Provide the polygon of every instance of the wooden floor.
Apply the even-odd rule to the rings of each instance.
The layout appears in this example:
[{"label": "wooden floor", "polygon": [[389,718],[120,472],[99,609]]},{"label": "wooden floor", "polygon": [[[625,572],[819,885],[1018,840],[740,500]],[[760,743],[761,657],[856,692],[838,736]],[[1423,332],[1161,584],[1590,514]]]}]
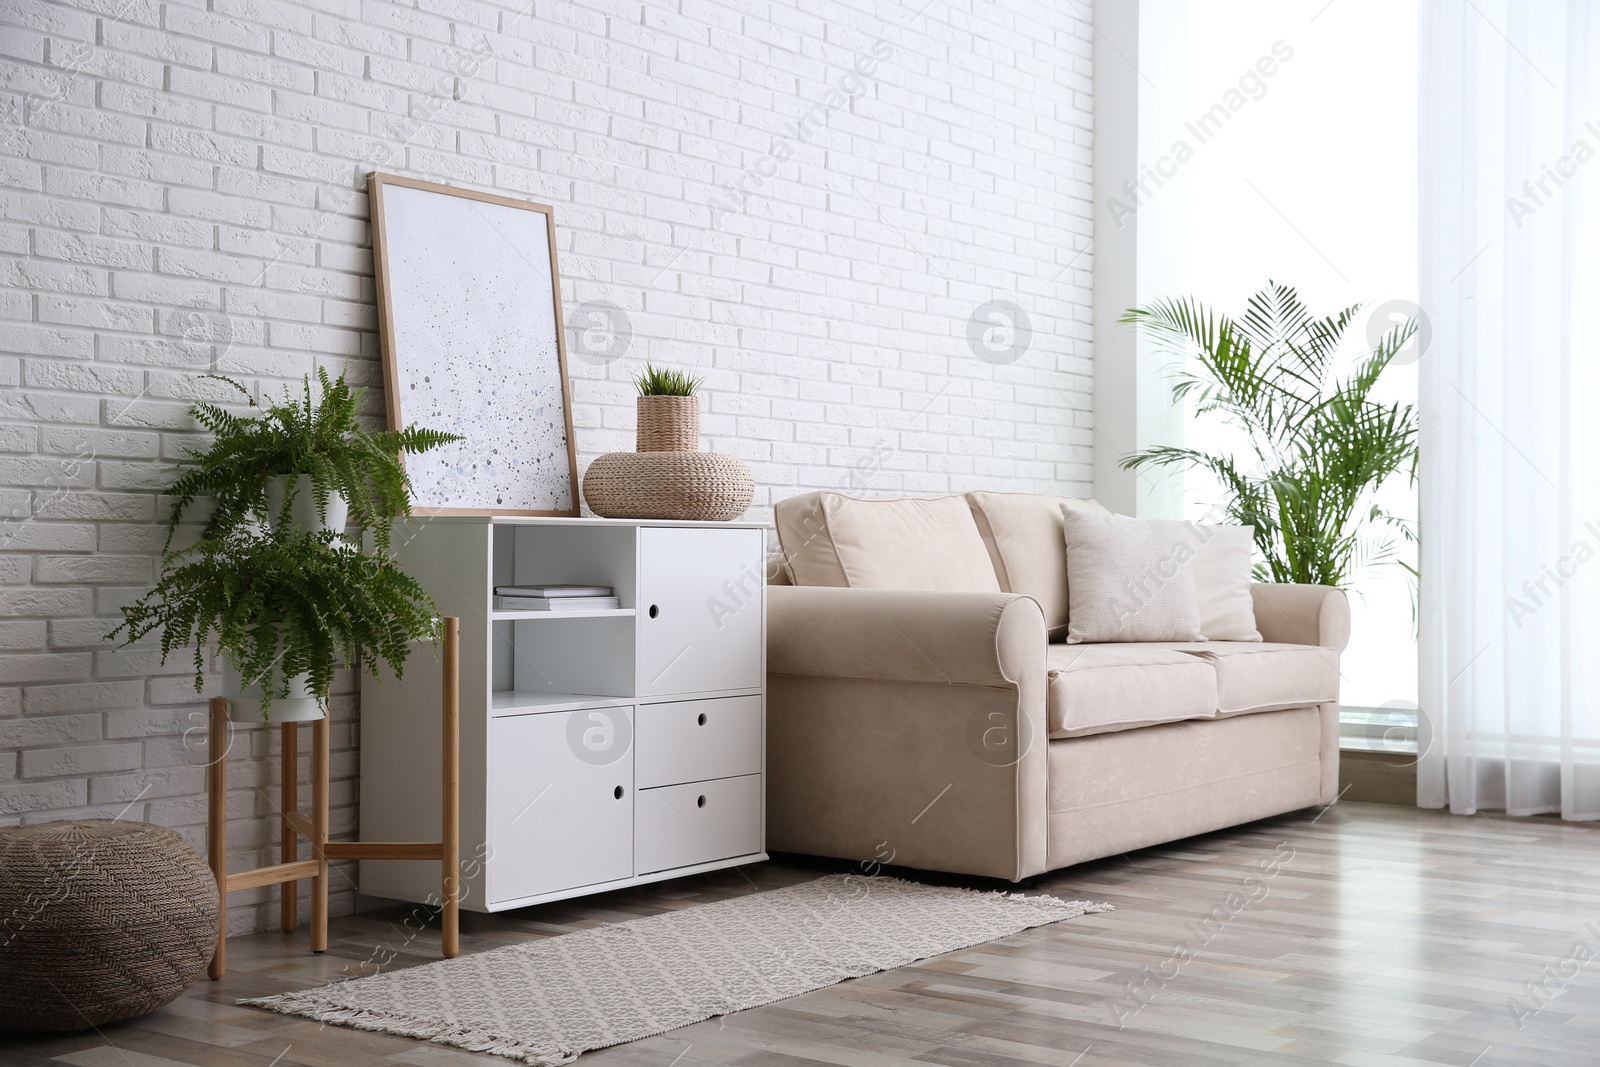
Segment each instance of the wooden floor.
[{"label": "wooden floor", "polygon": [[[1116,903],[1117,912],[1084,917],[583,1057],[583,1066],[720,1064],[766,1067],[930,1063],[963,1067],[1337,1063],[1342,1064],[1561,1065],[1600,1063],[1600,828],[1347,803],[1083,866],[1039,880],[1037,890]],[[395,952],[391,968],[430,962],[438,948],[437,928],[408,933],[403,909],[337,920],[326,956],[308,955],[304,933],[233,939],[225,981],[199,984],[168,1008],[97,1033],[0,1042],[0,1065],[74,1064],[80,1067],[458,1065],[512,1062],[393,1036],[356,1031],[234,1006],[235,999],[327,983]],[[807,880],[825,868],[790,860],[493,916],[464,916],[463,950],[470,952]]]}]

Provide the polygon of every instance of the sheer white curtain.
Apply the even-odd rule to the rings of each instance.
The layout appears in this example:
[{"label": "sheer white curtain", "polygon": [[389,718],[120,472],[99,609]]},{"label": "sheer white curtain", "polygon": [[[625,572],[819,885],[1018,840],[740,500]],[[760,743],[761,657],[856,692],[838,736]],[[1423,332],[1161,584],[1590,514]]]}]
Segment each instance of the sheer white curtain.
[{"label": "sheer white curtain", "polygon": [[1431,346],[1421,358],[1422,468],[1420,480],[1423,547],[1419,804],[1468,814],[1480,809],[1600,819],[1600,328],[1600,16],[1588,0],[1423,0],[1421,34],[1420,293],[1432,326]]}]

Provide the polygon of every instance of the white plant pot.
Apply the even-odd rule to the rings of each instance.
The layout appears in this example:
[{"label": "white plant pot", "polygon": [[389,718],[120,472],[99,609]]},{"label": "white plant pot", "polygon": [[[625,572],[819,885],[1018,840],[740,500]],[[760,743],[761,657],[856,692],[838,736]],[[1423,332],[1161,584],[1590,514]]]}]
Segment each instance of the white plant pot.
[{"label": "white plant pot", "polygon": [[223,695],[230,701],[230,719],[243,724],[258,724],[264,721],[273,724],[316,721],[326,716],[309,686],[310,676],[303,673],[289,680],[289,699],[274,697],[268,706],[265,721],[262,714],[263,689],[255,685],[245,686],[237,669],[223,656]]},{"label": "white plant pot", "polygon": [[290,521],[301,530],[312,533],[329,532],[343,534],[348,524],[348,501],[340,494],[330,492],[327,503],[325,521],[318,518],[315,495],[308,475],[276,475],[267,484],[268,521],[271,528],[278,529],[280,516],[291,478],[296,480],[296,491],[290,509]]}]

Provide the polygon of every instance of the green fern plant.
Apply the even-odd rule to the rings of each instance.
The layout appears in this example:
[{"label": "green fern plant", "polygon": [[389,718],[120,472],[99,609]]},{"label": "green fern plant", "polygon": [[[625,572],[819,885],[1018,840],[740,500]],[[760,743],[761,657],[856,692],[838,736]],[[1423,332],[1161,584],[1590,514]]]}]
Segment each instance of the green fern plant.
[{"label": "green fern plant", "polygon": [[162,659],[192,646],[196,692],[203,687],[206,648],[211,638],[238,671],[245,686],[261,687],[263,715],[273,699],[288,699],[291,679],[307,673],[311,690],[324,707],[336,668],[360,664],[376,678],[380,661],[400,676],[414,640],[437,641],[441,629],[436,606],[418,582],[385,557],[368,554],[332,532],[310,533],[285,525],[264,534],[242,526],[221,531],[168,558],[164,575],[152,590],[122,610],[124,621],[108,638],[124,635],[129,644],[159,629]]},{"label": "green fern plant", "polygon": [[[264,716],[272,699],[288,699],[291,679],[307,674],[310,688],[324,707],[336,669],[358,664],[375,676],[384,663],[399,677],[415,640],[437,641],[441,626],[436,607],[422,587],[394,563],[389,552],[393,519],[411,513],[410,483],[400,459],[460,439],[457,435],[412,426],[393,431],[369,432],[358,420],[363,391],[319,368],[315,395],[308,375],[301,392],[261,409],[238,381],[211,375],[239,392],[259,416],[238,415],[217,404],[196,404],[194,417],[214,438],[205,451],[190,450],[186,467],[173,485],[168,544],[188,509],[203,497],[215,503],[198,544],[165,556],[158,585],[122,610],[123,623],[107,637],[131,643],[159,630],[163,663],[180,649],[192,648],[197,693],[203,686],[206,649],[212,640],[240,675],[243,686],[261,688]],[[311,491],[319,514],[326,519],[329,498],[336,492],[348,501],[351,523],[373,537],[371,553],[338,531],[310,533],[288,521],[295,492]],[[276,523],[268,522],[267,485],[277,475],[294,476]]]},{"label": "green fern plant", "polygon": [[692,377],[680,371],[656,368],[647,362],[643,372],[634,379],[640,396],[694,396],[704,378]]},{"label": "green fern plant", "polygon": [[1222,505],[1230,521],[1254,527],[1258,580],[1347,586],[1362,565],[1388,561],[1405,568],[1414,586],[1417,566],[1401,556],[1401,544],[1415,544],[1413,524],[1371,503],[1372,493],[1397,474],[1416,482],[1418,424],[1414,405],[1376,401],[1371,394],[1381,375],[1417,330],[1413,320],[1391,327],[1345,378],[1334,375],[1335,352],[1361,306],[1356,304],[1328,317],[1315,318],[1293,288],[1272,282],[1249,299],[1244,315],[1237,320],[1210,310],[1193,298],[1169,299],[1127,312],[1121,321],[1145,330],[1165,353],[1194,363],[1177,369],[1174,399],[1193,398],[1197,415],[1217,415],[1239,428],[1248,440],[1248,458],[1164,445],[1124,457],[1123,468],[1164,467],[1201,468],[1215,476],[1229,496]]},{"label": "green fern plant", "polygon": [[[305,491],[300,482],[307,481],[319,515],[325,518],[329,496],[336,493],[348,500],[351,523],[372,535],[378,553],[387,553],[393,519],[410,514],[410,484],[401,459],[402,454],[418,454],[462,438],[458,435],[414,426],[372,433],[358,421],[364,390],[350,386],[342,372],[335,380],[321,367],[316,372],[318,390],[314,396],[311,376],[306,377],[300,397],[289,395],[263,409],[259,417],[240,416],[216,404],[200,403],[192,411],[197,422],[214,436],[211,446],[202,452],[190,450],[186,470],[173,485],[168,543],[187,509],[200,497],[213,497],[215,506],[204,532],[207,537],[218,536],[241,524],[267,519],[267,483],[278,475],[305,475],[293,480],[278,519],[285,521],[295,493]],[[243,384],[223,376],[207,375],[236,389],[254,410],[260,408]]]}]

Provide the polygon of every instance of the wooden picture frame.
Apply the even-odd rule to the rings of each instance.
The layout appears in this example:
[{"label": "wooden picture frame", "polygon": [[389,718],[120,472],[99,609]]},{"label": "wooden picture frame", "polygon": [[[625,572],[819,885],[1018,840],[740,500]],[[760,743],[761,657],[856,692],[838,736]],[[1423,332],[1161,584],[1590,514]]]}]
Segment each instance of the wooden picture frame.
[{"label": "wooden picture frame", "polygon": [[406,458],[418,515],[580,515],[580,499],[552,207],[541,203],[373,171],[367,177],[388,423],[395,430],[409,423],[464,434],[465,441]]}]

